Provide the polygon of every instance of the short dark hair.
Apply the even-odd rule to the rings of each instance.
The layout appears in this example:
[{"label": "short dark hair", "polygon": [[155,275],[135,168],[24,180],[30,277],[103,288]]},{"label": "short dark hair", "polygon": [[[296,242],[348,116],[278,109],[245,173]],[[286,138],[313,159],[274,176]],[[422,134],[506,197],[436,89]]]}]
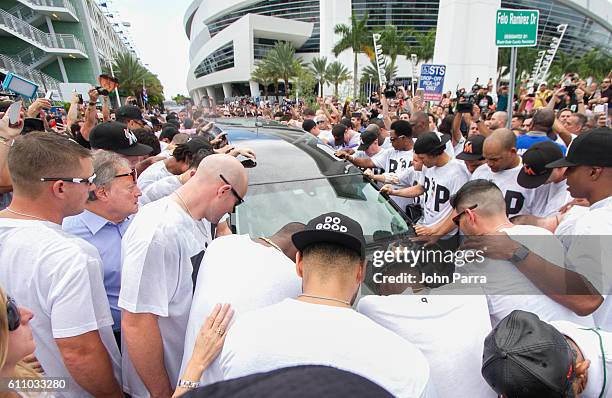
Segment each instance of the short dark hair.
[{"label": "short dark hair", "polygon": [[445,117],[444,117],[441,122],[438,129],[440,133],[451,135],[452,135],[452,126],[454,119],[454,115],[449,115]]},{"label": "short dark hair", "polygon": [[572,116],[577,118],[578,120],[578,124],[581,126],[579,127],[583,127],[587,124],[588,120],[587,116],[581,113],[574,113]]},{"label": "short dark hair", "polygon": [[193,128],[194,124],[194,121],[191,119],[187,118],[183,120],[183,124],[185,128],[185,129],[189,129]]},{"label": "short dark hair", "polygon": [[307,108],[303,110],[302,114],[305,116],[315,116],[315,114],[316,114],[314,110],[309,108]]},{"label": "short dark hair", "polygon": [[202,160],[208,156],[214,154],[214,150],[206,148],[204,148],[199,150],[193,155],[190,163],[189,168],[193,169],[197,169]]},{"label": "short dark hair", "polygon": [[466,182],[450,199],[450,204],[455,209],[468,207],[472,205],[477,204],[480,211],[505,211],[505,203],[502,192],[494,182],[484,179],[476,179]]},{"label": "short dark hair", "polygon": [[78,166],[81,159],[91,158],[92,153],[74,141],[53,133],[39,132],[33,132],[26,135],[22,135],[16,138],[8,154],[8,167],[13,184],[14,190],[27,195],[32,198],[36,198],[42,190],[41,177],[85,177],[81,176],[71,175]]},{"label": "short dark hair", "polygon": [[524,122],[526,118],[526,115],[522,114],[514,114],[513,113],[512,118],[516,118],[520,120],[522,121],[520,122]]},{"label": "short dark hair", "polygon": [[384,129],[385,129],[385,125],[383,120],[379,118],[374,118],[370,120],[370,124],[374,124],[378,126],[379,128]]},{"label": "short dark hair", "polygon": [[344,246],[332,243],[322,242],[318,242],[305,247],[302,251],[303,262],[308,266],[313,266],[326,273],[345,273],[346,269],[357,264],[361,264],[361,254]]},{"label": "short dark hair", "polygon": [[553,125],[555,120],[555,116],[554,111],[549,109],[542,108],[537,110],[533,117],[532,124],[534,126],[539,126],[548,129],[546,132],[551,129]]},{"label": "short dark hair", "polygon": [[331,132],[334,137],[343,137],[345,132],[346,132],[347,128],[344,124],[338,124],[333,127]]},{"label": "short dark hair", "polygon": [[147,145],[153,148],[153,150],[150,154],[150,156],[155,156],[161,153],[161,148],[159,140],[155,134],[148,128],[139,128],[132,131],[136,137],[138,142],[142,144]]},{"label": "short dark hair", "polygon": [[347,127],[352,129],[354,128],[354,124],[352,122],[350,118],[347,118],[345,117],[341,119],[340,124],[341,124]]},{"label": "short dark hair", "polygon": [[160,134],[159,139],[169,139],[167,140],[173,141],[172,140],[176,134],[179,134],[179,131],[175,126],[171,125],[163,128]]},{"label": "short dark hair", "polygon": [[394,131],[395,131],[396,135],[401,136],[413,137],[412,136],[412,128],[411,124],[407,121],[403,120],[396,120],[391,124],[390,129]]}]

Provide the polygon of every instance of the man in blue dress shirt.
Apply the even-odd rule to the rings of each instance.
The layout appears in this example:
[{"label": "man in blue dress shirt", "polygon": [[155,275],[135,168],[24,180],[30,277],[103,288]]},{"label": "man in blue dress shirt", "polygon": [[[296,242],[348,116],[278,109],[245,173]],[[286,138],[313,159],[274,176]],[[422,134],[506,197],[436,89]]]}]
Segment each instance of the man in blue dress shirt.
[{"label": "man in blue dress shirt", "polygon": [[109,151],[99,150],[93,155],[93,164],[96,177],[94,181],[96,189],[91,192],[83,212],[78,215],[65,218],[62,225],[63,229],[67,232],[82,238],[97,248],[103,262],[104,272],[104,284],[109,302],[114,323],[113,330],[120,346],[121,312],[117,305],[121,280],[121,240],[131,221],[132,217],[138,210],[138,199],[142,194],[136,184],[136,172],[131,169],[128,161],[119,155]]}]

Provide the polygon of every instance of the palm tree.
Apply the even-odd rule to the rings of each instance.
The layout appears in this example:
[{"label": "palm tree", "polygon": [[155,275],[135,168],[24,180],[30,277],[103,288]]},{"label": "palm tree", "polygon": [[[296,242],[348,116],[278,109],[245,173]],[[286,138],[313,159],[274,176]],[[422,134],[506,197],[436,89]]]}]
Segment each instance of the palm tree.
[{"label": "palm tree", "polygon": [[[362,84],[372,79],[377,85],[379,81],[378,70],[376,60],[371,60],[371,64],[362,69],[361,82]],[[385,63],[384,71],[387,81],[392,81],[392,76],[396,75],[398,71],[398,67],[396,65],[392,65],[392,63]]]},{"label": "palm tree", "polygon": [[418,32],[412,32],[412,35],[417,44],[417,45],[411,48],[411,53],[416,54],[417,58],[417,63],[421,62],[427,62],[432,60],[433,58],[435,46],[436,29],[433,28],[424,33]]},{"label": "palm tree", "polygon": [[334,88],[334,95],[337,96],[338,94],[338,88],[339,84],[351,79],[351,76],[348,69],[339,61],[334,61],[327,67],[326,74],[326,80],[333,84]]},{"label": "palm tree", "polygon": [[264,62],[270,70],[274,72],[279,79],[283,80],[285,87],[285,95],[289,96],[289,80],[293,78],[297,75],[298,66],[302,66],[302,59],[295,59],[295,48],[291,43],[285,42],[277,42],[273,48],[266,55]]},{"label": "palm tree", "polygon": [[598,48],[592,48],[590,51],[583,55],[578,64],[577,71],[581,77],[585,78],[590,76],[597,80],[600,80],[606,76],[610,71],[612,67],[612,58],[604,53]]},{"label": "palm tree", "polygon": [[275,81],[273,72],[268,68],[266,63],[260,62],[252,73],[251,75],[251,79],[256,82],[264,86],[264,96],[268,97],[268,86],[274,83]]},{"label": "palm tree", "polygon": [[[119,81],[119,91],[125,95],[131,95],[136,97],[140,103],[144,81],[150,103],[152,98],[161,98],[163,101],[163,88],[157,76],[153,74],[146,68],[130,53],[119,53],[113,61],[113,69],[114,75]],[[110,69],[105,65],[103,69],[104,73],[110,74]]]},{"label": "palm tree", "polygon": [[393,72],[387,76],[387,80],[391,80],[395,74],[396,70],[395,66],[398,55],[405,54],[409,51],[408,38],[408,31],[404,30],[398,30],[396,26],[389,26],[381,32],[381,43],[384,53],[390,57],[391,61],[388,70]]},{"label": "palm tree", "polygon": [[326,71],[327,67],[327,57],[316,57],[312,59],[311,64],[310,70],[314,75],[318,83],[319,89],[319,95],[322,96],[323,94],[323,87],[327,82],[325,76]]},{"label": "palm tree", "polygon": [[345,50],[351,49],[353,53],[353,97],[357,98],[358,82],[358,77],[357,73],[358,69],[358,54],[364,52],[371,51],[371,40],[367,26],[368,15],[367,13],[359,20],[354,12],[351,17],[351,25],[341,24],[336,25],[334,29],[335,34],[341,34],[342,36],[339,42],[336,43],[332,51],[336,57]]}]

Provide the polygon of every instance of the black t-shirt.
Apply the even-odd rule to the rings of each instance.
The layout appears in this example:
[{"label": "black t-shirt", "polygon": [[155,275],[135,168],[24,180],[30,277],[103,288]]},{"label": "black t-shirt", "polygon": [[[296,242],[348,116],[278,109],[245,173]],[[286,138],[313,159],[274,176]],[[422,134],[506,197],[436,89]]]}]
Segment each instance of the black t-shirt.
[{"label": "black t-shirt", "polygon": [[75,141],[82,146],[88,149],[91,149],[91,146],[89,142],[81,135],[80,131],[78,131],[74,134],[75,136]]}]

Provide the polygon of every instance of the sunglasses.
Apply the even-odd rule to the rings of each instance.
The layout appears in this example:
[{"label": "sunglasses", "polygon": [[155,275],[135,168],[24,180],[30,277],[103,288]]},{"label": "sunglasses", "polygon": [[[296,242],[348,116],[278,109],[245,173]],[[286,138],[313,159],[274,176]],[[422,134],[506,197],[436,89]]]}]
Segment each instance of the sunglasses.
[{"label": "sunglasses", "polygon": [[14,331],[20,326],[21,322],[21,316],[19,310],[15,301],[9,296],[6,303],[7,310],[8,326],[9,332]]},{"label": "sunglasses", "polygon": [[238,200],[235,206],[233,207],[235,207],[245,202],[244,201],[244,200],[233,187],[231,183],[221,174],[219,174],[219,176],[224,182],[230,186],[231,191],[233,194]]},{"label": "sunglasses", "polygon": [[138,182],[137,181],[137,171],[134,169],[132,169],[130,173],[128,173],[116,175],[113,177],[116,178],[130,176],[131,176],[134,183]]},{"label": "sunglasses", "polygon": [[477,208],[478,205],[476,203],[475,205],[468,207],[459,213],[454,217],[452,219],[453,222],[458,228],[460,223],[460,218],[465,214],[466,210],[472,210],[476,208]]},{"label": "sunglasses", "polygon": [[407,136],[399,136],[397,137],[389,137],[390,142],[394,142],[395,141],[403,138]]},{"label": "sunglasses", "polygon": [[85,184],[89,186],[93,184],[95,177],[96,179],[96,175],[95,173],[90,176],[91,177],[85,178],[73,178],[51,177],[44,177],[39,180],[43,182],[52,181],[60,181],[69,182],[77,184]]}]

